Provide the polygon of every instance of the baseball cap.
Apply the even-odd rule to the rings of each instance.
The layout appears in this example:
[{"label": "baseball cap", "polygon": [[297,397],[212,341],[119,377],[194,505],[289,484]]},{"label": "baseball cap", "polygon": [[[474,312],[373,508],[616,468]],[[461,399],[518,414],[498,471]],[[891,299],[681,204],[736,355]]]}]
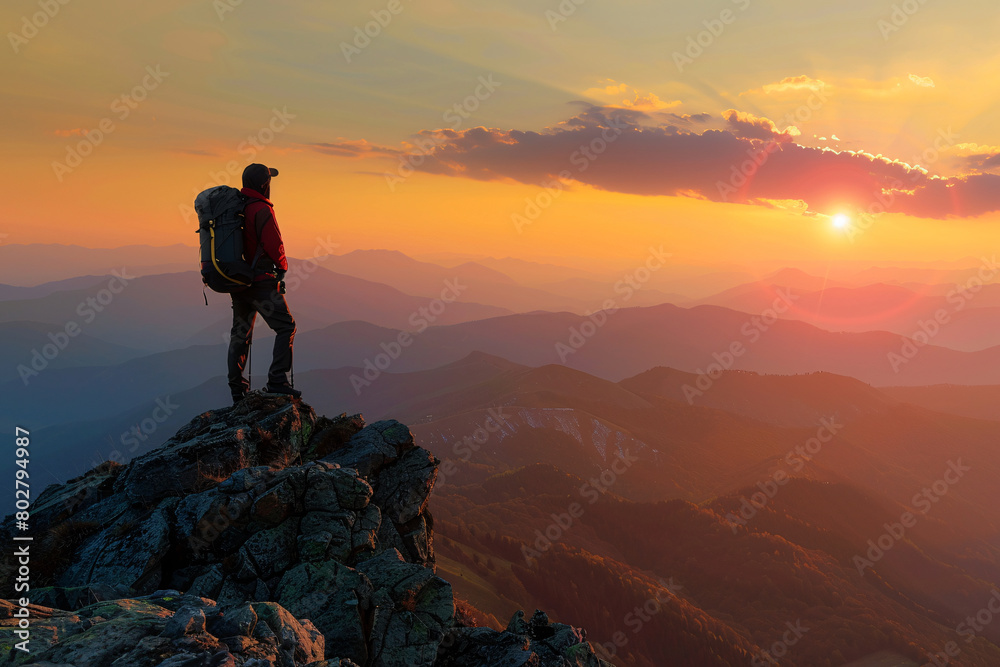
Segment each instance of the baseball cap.
[{"label": "baseball cap", "polygon": [[269,179],[278,175],[278,170],[274,168],[270,168],[260,163],[254,163],[247,166],[244,170],[242,176],[244,187],[258,187],[264,185]]}]

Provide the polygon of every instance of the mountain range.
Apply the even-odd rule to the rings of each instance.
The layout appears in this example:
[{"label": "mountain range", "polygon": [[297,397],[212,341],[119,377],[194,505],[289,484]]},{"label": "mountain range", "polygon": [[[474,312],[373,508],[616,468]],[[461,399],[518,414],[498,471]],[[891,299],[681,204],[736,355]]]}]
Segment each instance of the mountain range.
[{"label": "mountain range", "polygon": [[[493,258],[416,259],[390,251],[359,251],[292,262],[287,298],[299,323],[295,351],[295,384],[322,414],[401,420],[440,463],[432,496],[437,570],[486,625],[498,631],[518,609],[547,609],[554,621],[584,626],[596,656],[619,665],[923,665],[951,646],[953,664],[1000,665],[1000,626],[968,621],[987,609],[1000,577],[1000,451],[1000,350],[993,325],[1000,287],[987,284],[932,333],[919,324],[954,305],[953,288],[968,266],[901,271],[893,282],[888,270],[858,271],[828,279],[791,268],[750,280],[745,272],[701,275],[700,287],[658,280],[617,290],[615,273]],[[63,483],[108,460],[122,465],[151,455],[193,415],[229,403],[224,373],[228,315],[225,295],[210,294],[206,309],[195,271],[139,272],[88,322],[77,311],[113,280],[92,259],[80,276],[0,288],[0,336],[6,362],[4,413],[34,435],[33,483]],[[253,387],[262,386],[271,343],[262,324],[254,356]],[[23,375],[35,351],[57,352],[34,374]],[[176,249],[136,253],[154,266]],[[714,280],[729,285],[709,297],[703,288]],[[60,338],[70,321],[80,325],[78,335]],[[0,474],[14,474],[6,460]]]}]

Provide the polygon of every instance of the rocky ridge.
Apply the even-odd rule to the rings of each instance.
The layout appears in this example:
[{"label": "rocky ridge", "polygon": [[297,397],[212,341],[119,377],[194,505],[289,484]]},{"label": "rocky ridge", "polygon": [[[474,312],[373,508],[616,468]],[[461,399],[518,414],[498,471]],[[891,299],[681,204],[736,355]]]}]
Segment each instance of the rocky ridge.
[{"label": "rocky ridge", "polygon": [[[13,587],[17,564],[8,548],[0,565],[0,628],[1,664],[88,667],[269,667],[523,665],[602,666],[582,630],[549,621],[542,611],[527,619],[519,611],[503,632],[469,625],[469,616],[457,610],[450,583],[435,575],[432,518],[427,508],[439,460],[415,444],[407,426],[392,420],[366,425],[360,416],[320,417],[303,401],[253,392],[239,404],[199,415],[161,446],[124,466],[108,462],[65,484],[49,486],[31,508],[30,654],[14,649],[20,605]],[[3,541],[11,545],[14,527],[10,516],[0,529]]]}]

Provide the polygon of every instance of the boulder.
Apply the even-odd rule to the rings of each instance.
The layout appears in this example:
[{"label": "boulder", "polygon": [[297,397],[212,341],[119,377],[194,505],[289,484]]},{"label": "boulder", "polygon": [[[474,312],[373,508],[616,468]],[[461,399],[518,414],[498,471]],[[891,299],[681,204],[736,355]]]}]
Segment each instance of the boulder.
[{"label": "boulder", "polygon": [[[31,654],[10,651],[0,663],[4,665],[70,665],[74,667],[190,667],[235,667],[256,660],[265,665],[286,665],[293,667],[314,663],[323,659],[324,638],[307,619],[297,619],[277,603],[259,603],[252,608],[253,623],[248,625],[245,617],[223,620],[223,615],[212,601],[168,591],[147,596],[92,604],[72,613],[33,606]],[[16,622],[12,615],[15,609],[10,603],[0,602],[0,641],[6,642],[11,629]],[[235,642],[224,634],[232,630],[243,632]],[[257,626],[268,627],[269,634],[252,633]]]},{"label": "boulder", "polygon": [[[580,631],[552,623],[540,611],[529,621],[516,617],[507,631],[456,627],[452,586],[434,573],[433,524],[428,508],[439,460],[416,444],[407,426],[388,419],[365,427],[362,417],[320,418],[301,400],[252,392],[244,402],[197,416],[160,447],[122,466],[108,462],[67,483],[46,488],[32,508],[32,654],[10,650],[0,664],[135,667],[398,667],[442,665],[600,665]],[[14,645],[17,603],[0,601],[0,643]],[[0,590],[13,599],[16,565],[10,549],[0,554]],[[0,524],[0,542],[9,543],[14,531],[12,516]]]},{"label": "boulder", "polygon": [[525,621],[523,611],[517,611],[504,632],[497,632],[487,628],[453,628],[440,644],[438,661],[434,664],[440,667],[461,667],[469,665],[503,665],[507,667],[534,667],[538,665],[574,667],[610,667],[610,663],[598,658],[587,641],[585,632],[572,626],[561,624],[550,624],[544,612],[537,611],[530,621]]},{"label": "boulder", "polygon": [[283,467],[296,459],[310,437],[316,416],[312,408],[299,401],[254,392],[243,401],[233,406],[205,413],[191,422],[160,447],[133,460],[114,483],[114,490],[124,494],[131,503],[148,505],[170,496],[182,496],[216,486],[241,469],[264,466]]}]

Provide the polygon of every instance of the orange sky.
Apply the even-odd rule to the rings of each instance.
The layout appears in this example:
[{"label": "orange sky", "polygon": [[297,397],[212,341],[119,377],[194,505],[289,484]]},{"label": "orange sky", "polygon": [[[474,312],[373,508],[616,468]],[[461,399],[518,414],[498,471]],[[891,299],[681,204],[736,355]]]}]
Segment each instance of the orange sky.
[{"label": "orange sky", "polygon": [[[239,171],[251,158],[281,169],[272,193],[290,255],[311,255],[317,237],[332,238],[343,250],[386,246],[414,254],[432,251],[536,258],[641,258],[650,244],[664,245],[686,264],[814,260],[941,261],[993,251],[1000,245],[998,213],[940,219],[893,212],[879,216],[863,234],[835,230],[812,190],[775,207],[702,200],[706,192],[631,194],[614,185],[612,159],[631,165],[632,156],[624,150],[582,175],[520,232],[512,221],[543,189],[521,173],[532,164],[528,140],[513,142],[527,154],[484,181],[465,177],[464,153],[454,153],[447,167],[459,175],[439,175],[418,170],[391,190],[384,174],[396,171],[416,132],[456,127],[459,137],[476,126],[551,135],[574,126],[560,125],[585,109],[580,100],[611,113],[642,113],[644,126],[669,134],[669,115],[709,114],[705,127],[679,128],[697,139],[706,131],[732,132],[741,142],[756,140],[724,120],[726,109],[774,121],[774,131],[811,150],[810,159],[826,160],[820,149],[864,151],[948,178],[984,177],[975,195],[991,204],[989,158],[1000,151],[1000,130],[995,125],[997,56],[977,46],[998,20],[972,2],[959,2],[967,11],[929,5],[884,35],[889,9],[859,3],[722,3],[735,17],[689,64],[675,58],[720,14],[700,4],[667,12],[661,6],[640,1],[628,14],[596,2],[580,6],[565,22],[546,14],[547,4],[430,1],[405,5],[349,63],[344,46],[387,4],[368,2],[363,7],[324,7],[295,1],[279,8],[245,2],[219,14],[211,2],[158,2],[155,6],[109,1],[65,4],[31,39],[12,41],[3,60],[6,127],[4,179],[7,189],[4,242],[73,243],[93,247],[196,242],[192,217],[180,213],[190,207],[195,191],[216,181],[239,185]],[[25,27],[37,5],[18,0],[0,10],[0,20],[13,34],[33,34]],[[917,160],[943,131],[952,138],[933,161]],[[66,163],[69,150],[90,151],[71,172],[54,163]],[[483,76],[499,83],[477,101]],[[101,141],[87,142],[84,131],[105,127]],[[605,180],[587,180],[604,164]],[[656,184],[655,160],[644,182]],[[261,148],[250,150],[247,137],[255,136]]]}]

